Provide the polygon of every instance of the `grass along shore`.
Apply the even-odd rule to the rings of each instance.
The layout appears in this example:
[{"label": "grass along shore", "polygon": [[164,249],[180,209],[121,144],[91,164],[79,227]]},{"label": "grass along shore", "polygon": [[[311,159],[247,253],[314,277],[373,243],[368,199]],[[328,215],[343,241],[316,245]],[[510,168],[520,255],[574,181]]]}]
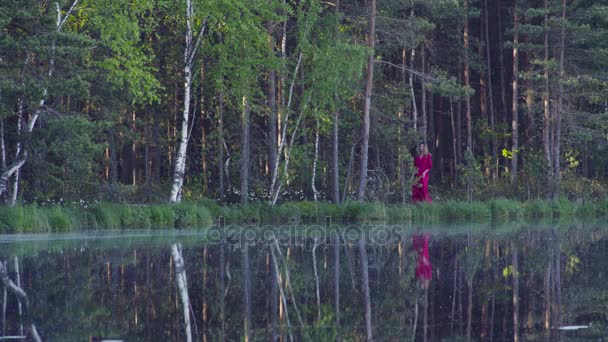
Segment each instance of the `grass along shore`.
[{"label": "grass along shore", "polygon": [[60,205],[46,206],[31,205],[7,206],[0,207],[0,233],[66,232],[83,230],[116,229],[163,229],[186,228],[207,228],[220,217],[224,217],[226,224],[243,224],[264,223],[269,224],[292,223],[322,223],[328,215],[335,223],[358,222],[400,222],[441,223],[455,221],[495,222],[546,219],[562,217],[597,218],[608,217],[608,201],[577,203],[566,200],[554,201],[535,200],[523,202],[504,199],[494,199],[486,201],[469,203],[456,201],[437,202],[430,204],[413,205],[349,202],[339,205],[322,202],[288,202],[273,207],[263,203],[240,206],[221,206],[212,200],[206,200],[177,204],[156,204],[144,205],[103,203],[86,206],[64,206]]}]

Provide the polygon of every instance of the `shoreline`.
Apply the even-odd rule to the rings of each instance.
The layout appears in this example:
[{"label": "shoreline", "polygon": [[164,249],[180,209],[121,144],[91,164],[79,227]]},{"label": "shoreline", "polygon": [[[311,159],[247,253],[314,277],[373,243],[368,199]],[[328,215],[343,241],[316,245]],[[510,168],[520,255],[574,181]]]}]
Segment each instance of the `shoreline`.
[{"label": "shoreline", "polygon": [[499,198],[481,202],[446,201],[429,204],[385,204],[377,202],[361,202],[351,201],[339,205],[323,202],[288,202],[273,206],[263,203],[255,203],[244,205],[222,206],[209,199],[199,201],[176,204],[132,204],[102,203],[85,206],[53,205],[49,206],[29,205],[8,206],[0,207],[0,233],[37,233],[124,229],[170,229],[193,228],[205,229],[222,220],[226,224],[274,224],[297,223],[324,223],[327,219],[336,224],[373,222],[380,223],[410,222],[419,223],[485,222],[530,221],[567,217],[580,218],[602,218],[608,216],[608,201],[578,203],[566,200],[552,201],[544,200],[518,201]]}]

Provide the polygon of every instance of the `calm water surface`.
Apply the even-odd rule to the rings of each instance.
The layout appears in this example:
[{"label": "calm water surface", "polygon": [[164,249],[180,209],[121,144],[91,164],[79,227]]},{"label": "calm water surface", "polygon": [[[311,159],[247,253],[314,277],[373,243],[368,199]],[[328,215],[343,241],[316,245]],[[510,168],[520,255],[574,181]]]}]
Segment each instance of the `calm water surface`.
[{"label": "calm water surface", "polygon": [[[373,341],[454,341],[470,339],[480,341],[533,341],[606,341],[608,337],[608,225],[601,223],[513,224],[497,226],[477,224],[440,226],[391,225],[387,226],[339,226],[224,227],[205,231],[147,231],[5,236],[0,236],[0,259],[6,262],[11,279],[19,282],[30,298],[32,318],[43,341],[88,341],[93,337],[131,341],[186,341],[184,311],[177,283],[172,245],[181,244],[188,286],[193,341],[278,340],[363,341],[371,334]],[[19,336],[22,323],[16,298],[8,292],[2,335]],[[418,271],[424,251],[411,248],[416,236],[427,243],[432,279],[425,284]],[[591,327],[565,332],[557,328],[575,325]]]}]

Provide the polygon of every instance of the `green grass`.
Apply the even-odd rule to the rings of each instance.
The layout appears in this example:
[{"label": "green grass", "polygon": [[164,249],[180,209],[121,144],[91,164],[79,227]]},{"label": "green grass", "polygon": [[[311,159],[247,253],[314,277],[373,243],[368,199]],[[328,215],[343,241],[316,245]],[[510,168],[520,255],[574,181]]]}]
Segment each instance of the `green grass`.
[{"label": "green grass", "polygon": [[304,201],[300,202],[290,202],[272,206],[265,203],[255,203],[239,206],[220,206],[215,201],[207,199],[177,204],[132,205],[126,204],[104,203],[89,207],[52,206],[48,207],[29,205],[10,207],[0,205],[0,233],[59,232],[102,229],[147,229],[204,228],[209,227],[218,217],[223,216],[226,223],[237,224],[324,223],[326,217],[331,217],[333,223],[368,222],[409,222],[413,224],[424,223],[483,222],[503,222],[527,220],[552,219],[566,217],[589,218],[603,218],[608,216],[608,200],[596,202],[573,202],[563,199],[556,201],[537,200],[522,202],[501,198],[496,198],[488,201],[470,203],[455,201],[435,202],[431,204],[395,204],[387,205],[377,202],[362,203],[353,200],[340,205],[323,202]]}]

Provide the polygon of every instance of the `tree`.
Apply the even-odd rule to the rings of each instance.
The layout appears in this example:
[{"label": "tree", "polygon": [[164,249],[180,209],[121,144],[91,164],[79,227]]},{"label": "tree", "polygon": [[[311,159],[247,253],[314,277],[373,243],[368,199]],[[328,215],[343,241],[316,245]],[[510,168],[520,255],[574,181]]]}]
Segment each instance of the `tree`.
[{"label": "tree", "polygon": [[369,21],[368,40],[367,44],[370,50],[370,54],[368,58],[365,97],[365,103],[363,117],[362,139],[359,184],[357,198],[360,202],[365,199],[365,195],[367,180],[368,163],[369,143],[370,119],[371,102],[373,82],[374,72],[374,65],[375,55],[374,51],[375,45],[375,38],[376,4],[376,0],[372,0],[370,4]]}]

